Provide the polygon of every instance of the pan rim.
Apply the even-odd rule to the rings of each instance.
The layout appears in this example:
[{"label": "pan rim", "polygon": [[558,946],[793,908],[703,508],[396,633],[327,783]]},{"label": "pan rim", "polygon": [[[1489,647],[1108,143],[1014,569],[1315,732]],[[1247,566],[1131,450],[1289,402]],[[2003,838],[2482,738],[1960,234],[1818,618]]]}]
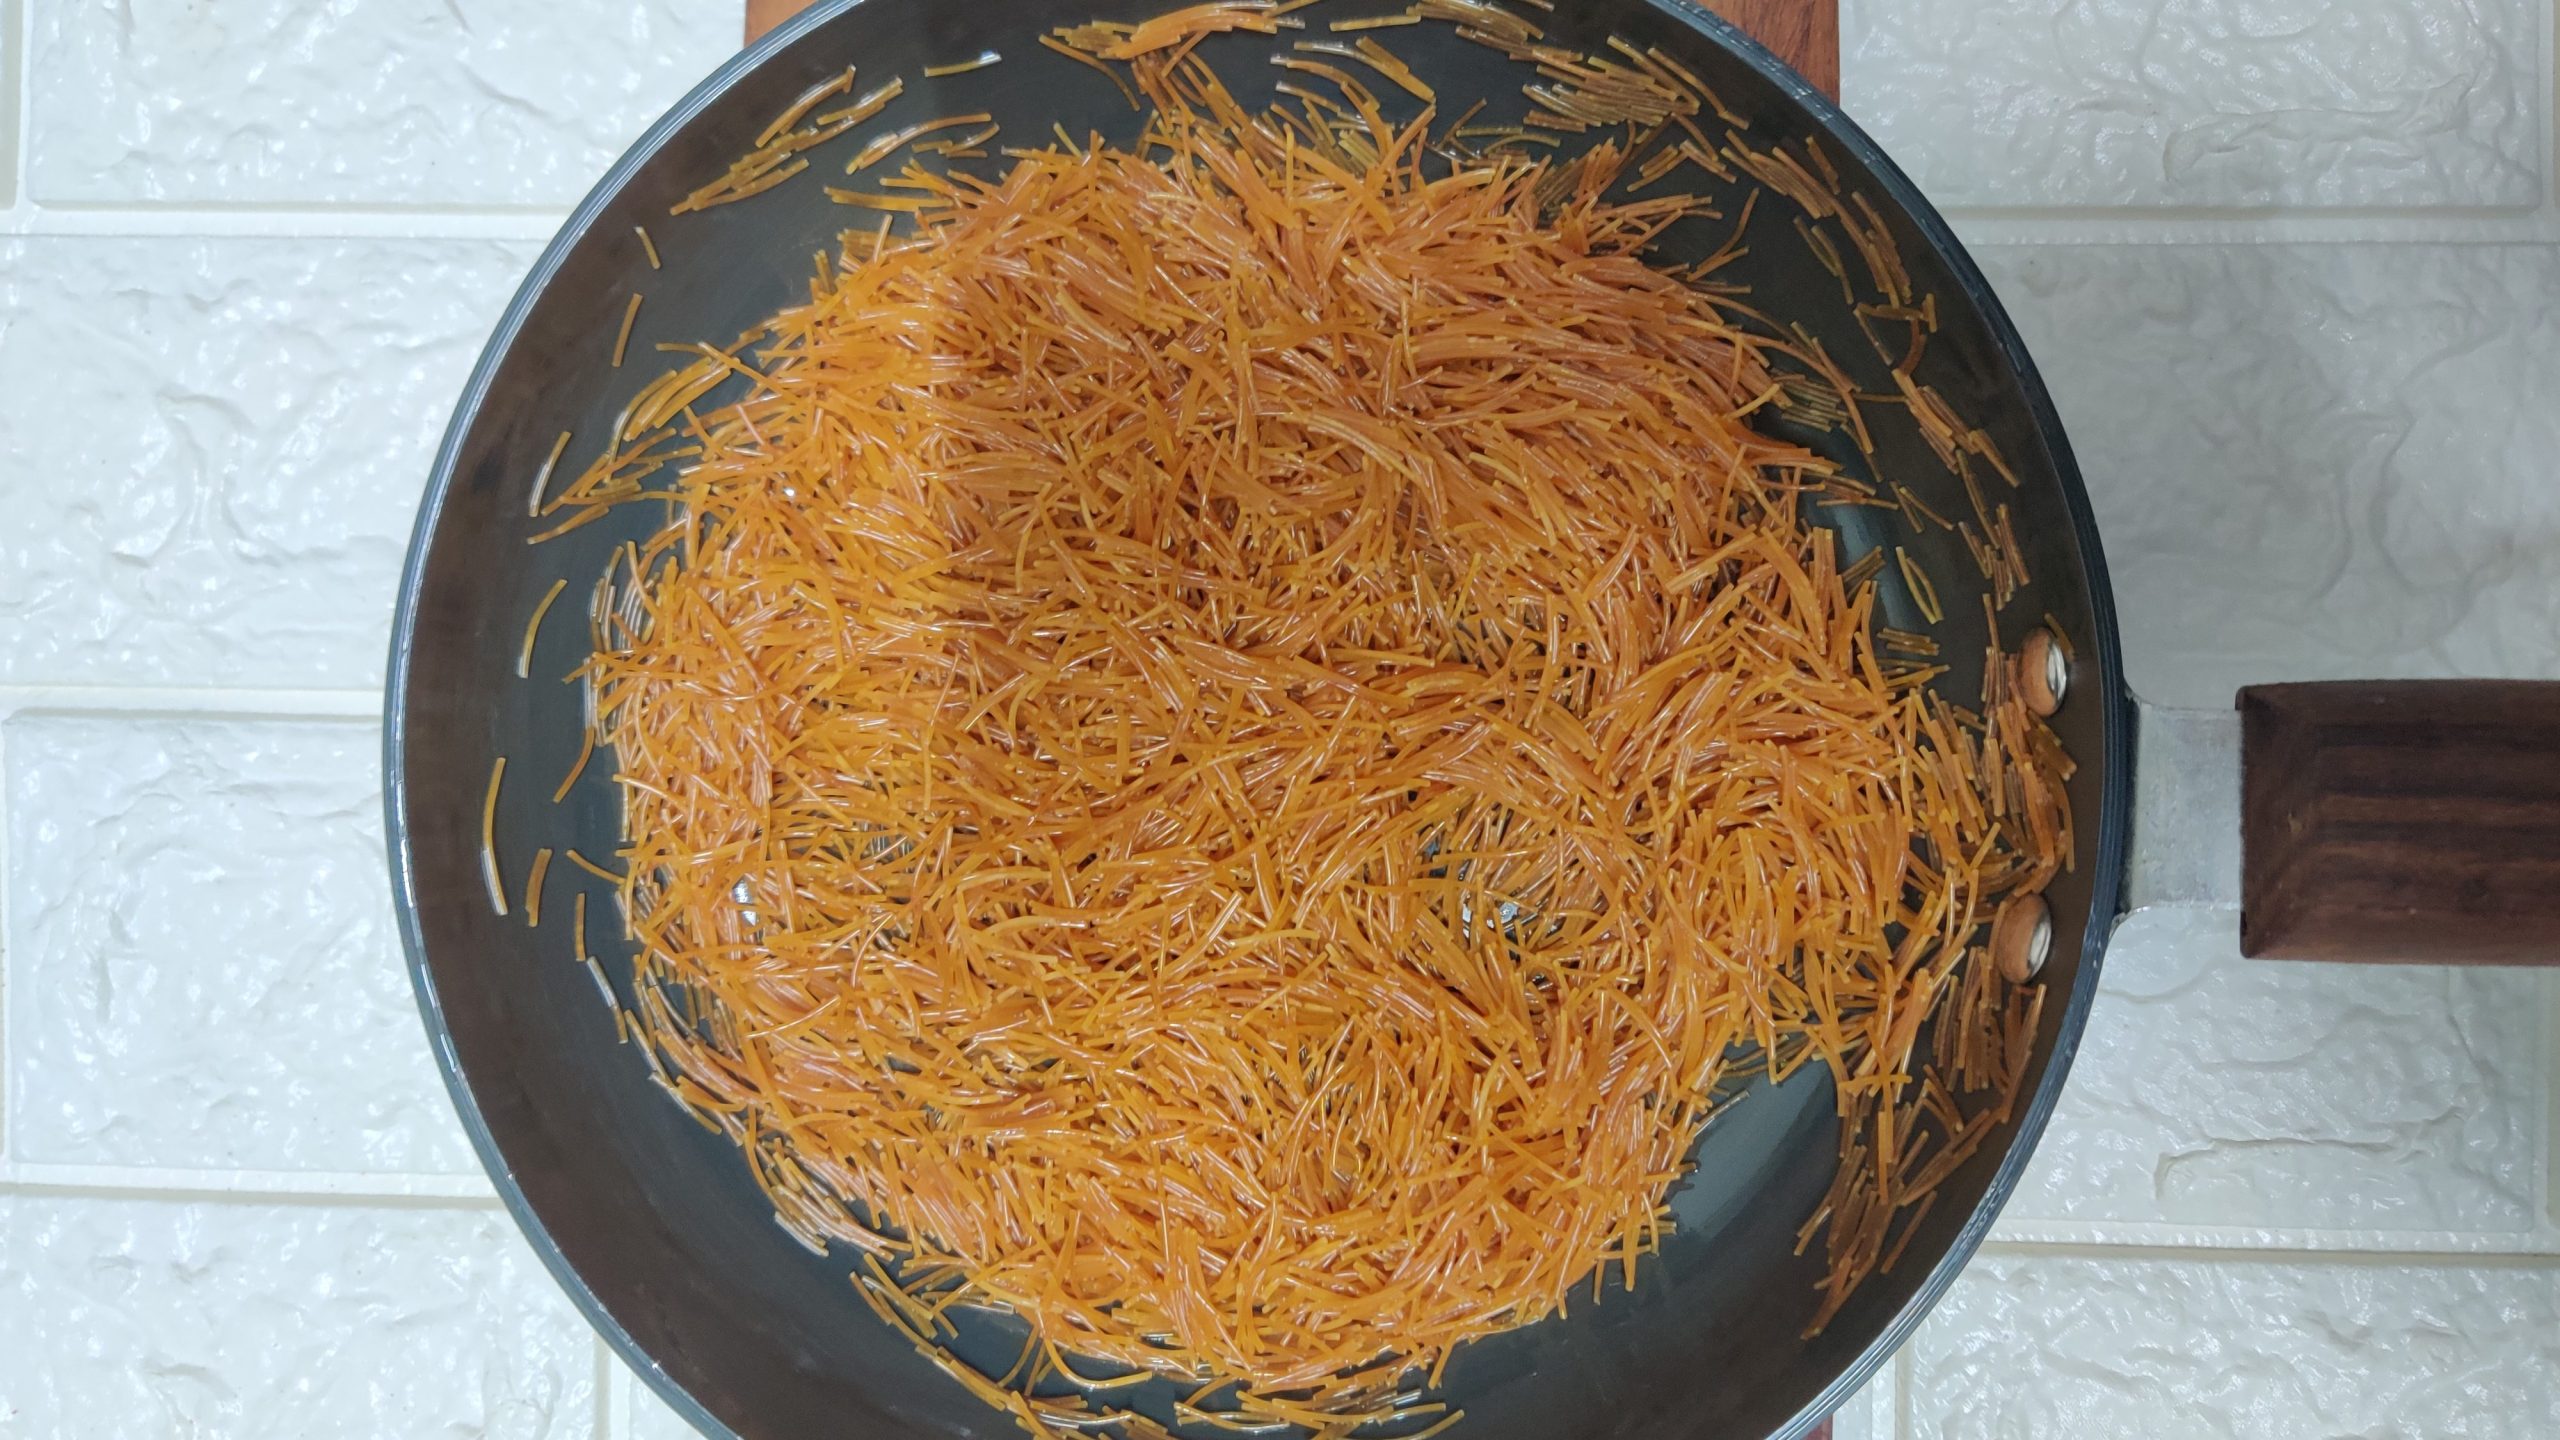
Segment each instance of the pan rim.
[{"label": "pan rim", "polygon": [[[1802,109],[1815,128],[1866,167],[1975,305],[2026,403],[2027,416],[2050,455],[2088,591],[2097,675],[2088,700],[2101,706],[2104,773],[2089,912],[2078,970],[2041,1077],[2019,1112],[2016,1133],[1973,1213],[1908,1299],[1863,1349],[1770,1440],[1797,1440],[1839,1410],[1897,1354],[1971,1261],[2018,1184],[2057,1107],[2084,1032],[2121,898],[2130,837],[2134,763],[2134,701],[2126,685],[2113,592],[2085,482],[2048,390],[2011,318],[1953,229],[1902,169],[1834,102],[1747,33],[1690,0],[1642,0],[1646,5],[1732,53]],[[872,0],[822,0],[716,67],[631,144],[572,210],[503,310],[462,389],[427,476],[397,591],[384,690],[382,769],[386,852],[404,962],[440,1076],[491,1186],[537,1258],[617,1357],[678,1415],[714,1440],[740,1440],[647,1353],[570,1262],[525,1194],[459,1061],[427,954],[414,880],[406,792],[410,674],[428,553],[455,479],[460,453],[487,400],[495,375],[567,259],[636,174],[715,101],[802,38]]]},{"label": "pan rim", "polygon": [[1646,0],[1649,5],[1724,43],[1804,109],[1816,126],[1864,165],[1950,271],[1971,305],[1976,306],[2026,402],[2028,417],[2047,448],[2071,525],[2089,597],[2098,673],[2093,700],[2102,705],[2104,777],[2089,909],[2078,970],[2042,1075],[2019,1114],[2017,1130],[1973,1213],[1903,1306],[1849,1365],[1770,1440],[1799,1440],[1845,1405],[1901,1350],[1975,1256],[2021,1179],[2057,1108],[2095,999],[2107,944],[2120,911],[2131,829],[2136,709],[2124,673],[2112,585],[2085,482],[2051,394],[2004,305],[1947,221],[1904,170],[1834,101],[1737,26],[1690,0]]}]

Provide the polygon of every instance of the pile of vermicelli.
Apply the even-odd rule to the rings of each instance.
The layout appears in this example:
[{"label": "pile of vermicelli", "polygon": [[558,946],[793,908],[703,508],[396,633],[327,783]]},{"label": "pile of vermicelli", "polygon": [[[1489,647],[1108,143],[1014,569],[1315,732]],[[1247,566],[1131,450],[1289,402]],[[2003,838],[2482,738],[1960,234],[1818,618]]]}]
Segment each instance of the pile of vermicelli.
[{"label": "pile of vermicelli", "polygon": [[[2050,741],[2004,696],[1977,718],[1931,698],[1870,639],[1871,586],[1844,584],[1832,534],[1799,516],[1826,467],[1750,425],[1776,392],[1769,342],[1640,253],[1692,201],[1600,199],[1607,175],[1508,162],[1427,168],[1422,127],[1374,129],[1374,158],[1311,145],[1233,111],[1176,59],[1144,76],[1162,105],[1143,145],[1020,152],[998,180],[909,176],[916,233],[859,238],[748,349],[709,357],[635,404],[665,435],[598,464],[554,503],[581,515],[629,498],[672,455],[674,524],[620,560],[590,676],[627,809],[626,896],[650,1052],[682,1099],[738,1137],[795,1232],[863,1246],[883,1313],[924,1341],[949,1303],[1001,1305],[1031,1325],[1030,1375],[1172,1374],[1228,1390],[1225,1423],[1296,1421],[1326,1434],[1434,1412],[1395,1397],[1469,1339],[1538,1319],[1651,1249],[1717,1083],[1742,1052],[1828,1063],[1841,1081],[1849,1160],[1827,1210],[1838,1300],[1983,1129],[1951,1095],[2014,1086],[2033,1014],[1966,954],[2003,894],[2040,888],[2068,847]],[[975,1377],[1033,1429],[1113,1417],[1110,1387],[1054,1399]],[[1979,1035],[1938,1036],[1943,1079],[1917,1080],[1913,1050],[1946,1000]],[[698,415],[684,407],[740,375],[745,398]]]}]

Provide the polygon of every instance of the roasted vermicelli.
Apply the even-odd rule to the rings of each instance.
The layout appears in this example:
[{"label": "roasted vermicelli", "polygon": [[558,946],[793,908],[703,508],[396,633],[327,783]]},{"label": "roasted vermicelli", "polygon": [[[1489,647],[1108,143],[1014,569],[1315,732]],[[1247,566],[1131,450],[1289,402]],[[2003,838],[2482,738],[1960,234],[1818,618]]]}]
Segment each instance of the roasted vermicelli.
[{"label": "roasted vermicelli", "polygon": [[[1274,6],[1231,3],[1056,38],[1090,60],[1129,61],[1156,110],[1141,144],[1019,151],[996,180],[910,168],[863,203],[913,211],[914,233],[853,237],[750,345],[700,355],[638,397],[610,452],[543,509],[583,515],[648,494],[675,499],[673,524],[615,561],[587,675],[627,816],[616,880],[639,955],[637,1026],[669,1089],[740,1142],[787,1226],[874,1256],[861,1279],[886,1318],[930,1346],[943,1306],[999,1305],[1031,1326],[1024,1373],[1093,1382],[1064,1399],[960,1372],[1032,1428],[1140,1420],[1113,1407],[1114,1372],[1187,1376],[1221,1423],[1352,1427],[1449,1418],[1394,1398],[1467,1340],[1546,1316],[1657,1245],[1667,1193],[1736,1066],[1828,1065],[1843,1097],[1843,1179],[1804,1234],[1831,1236],[1830,1307],[1912,1237],[1932,1186],[1978,1144],[2023,1072],[2036,1012],[1972,956],[2003,901],[2042,889],[2069,851],[2060,749],[1990,671],[1979,715],[1930,694],[1927,637],[1872,631],[1878,552],[1846,568],[1808,503],[1841,493],[1830,465],[1752,424],[1825,358],[1744,321],[1733,299],[1645,262],[1650,241],[1699,209],[1688,197],[1606,198],[1629,155],[1434,164],[1431,119],[1390,125],[1338,79],[1365,138],[1245,114],[1186,49],[1200,33],[1273,28]],[[1595,85],[1679,115],[1672,76],[1591,61],[1548,101],[1583,126]],[[1370,39],[1300,47],[1364,65],[1419,97],[1429,90]],[[1953,464],[1982,442],[1911,398]],[[863,167],[943,123],[894,131],[855,154]]]}]

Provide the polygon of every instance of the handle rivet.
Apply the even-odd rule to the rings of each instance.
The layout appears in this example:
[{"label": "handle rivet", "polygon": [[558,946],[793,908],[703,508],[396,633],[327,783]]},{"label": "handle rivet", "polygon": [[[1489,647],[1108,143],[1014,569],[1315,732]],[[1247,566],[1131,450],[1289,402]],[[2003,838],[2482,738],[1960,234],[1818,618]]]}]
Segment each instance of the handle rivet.
[{"label": "handle rivet", "polygon": [[2005,978],[2020,985],[2034,978],[2048,961],[2053,941],[2053,925],[2048,904],[2040,895],[2017,896],[2002,909],[1993,924],[1990,939],[1991,957]]},{"label": "handle rivet", "polygon": [[2070,666],[2065,650],[2050,630],[2039,627],[2028,634],[2021,647],[2018,669],[2020,695],[2030,712],[2040,718],[2049,717],[2059,710],[2069,688]]}]

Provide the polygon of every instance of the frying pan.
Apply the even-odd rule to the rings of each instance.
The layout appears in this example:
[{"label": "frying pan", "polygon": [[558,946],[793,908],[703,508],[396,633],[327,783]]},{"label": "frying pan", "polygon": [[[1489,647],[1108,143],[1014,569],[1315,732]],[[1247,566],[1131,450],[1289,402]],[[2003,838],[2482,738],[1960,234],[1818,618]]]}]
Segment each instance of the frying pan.
[{"label": "frying pan", "polygon": [[[742,154],[793,96],[857,63],[867,83],[905,76],[911,99],[889,121],[986,110],[1014,137],[1066,130],[1128,140],[1137,122],[1106,79],[1035,43],[1054,26],[1169,9],[1116,0],[842,0],[808,12],[721,68],[640,139],[581,204],[508,308],[464,393],[434,466],[402,585],[387,695],[386,792],[395,894],[410,966],[436,1056],[482,1162],[536,1250],[601,1333],[671,1406],[709,1434],[760,1437],[989,1437],[1017,1432],[873,1317],[849,1282],[850,1254],[812,1255],[779,1228],[735,1147],[658,1093],[559,922],[538,929],[491,912],[480,875],[483,792],[497,756],[510,763],[496,821],[512,885],[535,847],[611,854],[621,821],[609,763],[592,764],[556,805],[550,792],[579,749],[580,693],[558,678],[585,658],[583,624],[541,630],[527,681],[514,674],[527,619],[558,577],[583,588],[655,514],[633,506],[546,545],[528,546],[527,487],[561,432],[596,437],[658,366],[606,363],[631,293],[646,294],[631,353],[661,341],[726,341],[804,294],[812,261],[854,218],[808,178],[747,202],[671,218],[670,207]],[[2098,539],[2062,428],[2016,332],[1943,221],[1865,134],[1757,44],[1685,0],[1584,0],[1538,16],[1553,43],[1596,52],[1611,35],[1667,53],[1707,84],[1759,145],[1818,137],[1847,191],[1870,199],[1939,323],[1916,377],[1986,432],[2015,473],[2015,528],[2031,579],[2001,615],[2052,627],[2072,658],[2055,730],[2079,765],[2068,791],[2079,824],[2072,867],[2046,893],[2052,924],[2035,1058],[2011,1119],[1944,1187],[1895,1268],[1871,1277],[1827,1326],[1807,1339],[1823,1259],[1795,1242],[1836,1168],[1838,1129],[1829,1076],[1817,1065],[1747,1096],[1710,1126],[1672,1203],[1679,1225],[1630,1290],[1465,1348],[1448,1369],[1441,1397],[1468,1413],[1453,1440],[1630,1440],[1801,1435],[1863,1385],[1944,1292],[1991,1225],[2053,1109],[2091,1001],[2105,940],[2126,901],[2136,731]],[[1986,634],[1972,560],[1954,534],[1851,508],[1824,512],[1850,557],[1892,542],[1937,580],[1946,621],[1931,628],[1894,566],[1879,583],[1884,623],[1936,631],[1948,656],[1982,656]],[[1837,278],[1803,244],[1763,243],[1722,273],[1845,358],[1870,352]],[[2146,813],[2155,828],[2227,813],[2236,730],[2191,722],[2155,727],[2174,764]],[[1518,107],[1519,70],[1440,26],[1388,32],[1452,114],[1476,95]],[[1875,464],[1944,515],[1967,510],[1962,491],[1913,426],[1877,409]],[[2213,898],[2231,845],[2217,839],[2133,875],[2167,898]],[[1200,51],[1250,101],[1274,40],[1230,34]],[[1003,1317],[969,1316],[957,1347],[1011,1359]],[[562,916],[579,884],[610,914],[607,887],[557,865],[546,907]],[[611,974],[627,973],[628,950],[600,923],[586,937]],[[933,80],[922,69],[991,50],[1001,64]],[[1979,658],[1938,681],[1956,699],[1979,694]],[[1753,181],[1692,186],[1735,214]],[[1378,0],[1330,0],[1316,15],[1383,13]],[[1862,469],[1838,435],[1797,436]],[[564,471],[596,448],[574,440]]]}]

